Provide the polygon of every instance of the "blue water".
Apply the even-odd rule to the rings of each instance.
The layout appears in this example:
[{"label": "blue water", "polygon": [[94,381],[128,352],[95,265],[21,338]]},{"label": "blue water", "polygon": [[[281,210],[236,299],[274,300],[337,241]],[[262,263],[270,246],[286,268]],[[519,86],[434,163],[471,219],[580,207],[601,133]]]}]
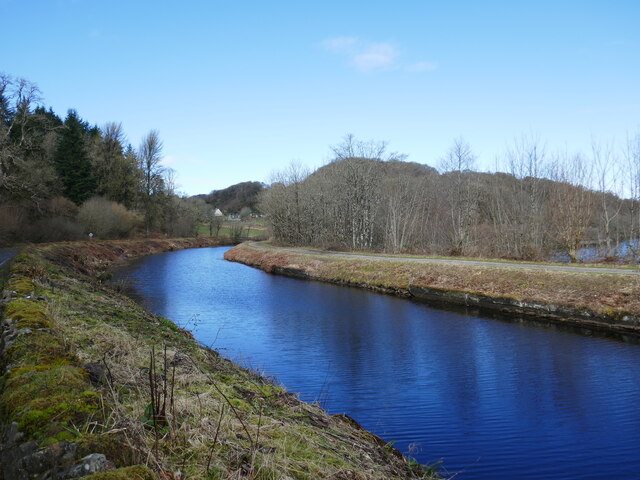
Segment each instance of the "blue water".
[{"label": "blue water", "polygon": [[401,299],[353,289],[275,276],[221,258],[226,247],[178,251],[147,257],[116,274],[127,279],[148,308],[192,330],[198,340],[219,350],[224,355],[272,376],[306,401],[320,401],[330,413],[346,413],[424,464],[442,460],[448,474],[458,474],[457,479],[640,479],[640,346],[438,309]]},{"label": "blue water", "polygon": [[[625,263],[640,263],[640,257],[637,256],[637,253],[640,248],[640,238],[619,243],[612,248],[612,252],[603,247],[599,248],[595,247],[582,248],[578,250],[578,262],[591,263],[601,261],[607,258],[614,257]],[[551,256],[551,261],[560,262],[570,262],[570,256],[564,252],[558,252]]]}]

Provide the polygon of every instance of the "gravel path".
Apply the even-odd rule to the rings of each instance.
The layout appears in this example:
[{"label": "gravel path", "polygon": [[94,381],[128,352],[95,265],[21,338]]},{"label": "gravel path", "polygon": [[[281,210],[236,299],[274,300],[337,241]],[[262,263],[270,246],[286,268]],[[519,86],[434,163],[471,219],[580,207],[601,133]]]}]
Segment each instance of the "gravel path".
[{"label": "gravel path", "polygon": [[356,254],[309,250],[300,248],[276,247],[259,242],[251,242],[251,246],[259,248],[278,250],[297,253],[316,255],[330,256],[342,258],[364,258],[385,261],[403,261],[415,263],[429,263],[458,265],[483,266],[505,268],[532,269],[536,270],[559,271],[577,273],[592,273],[640,275],[640,267],[628,268],[596,267],[561,265],[497,262],[474,260],[452,259],[424,258],[388,256],[384,255]]}]

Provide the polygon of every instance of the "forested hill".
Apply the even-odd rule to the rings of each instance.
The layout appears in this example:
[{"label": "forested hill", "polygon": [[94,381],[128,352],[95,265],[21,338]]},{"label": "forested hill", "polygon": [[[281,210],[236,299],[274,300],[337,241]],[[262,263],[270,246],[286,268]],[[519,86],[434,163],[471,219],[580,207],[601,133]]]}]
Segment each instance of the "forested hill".
[{"label": "forested hill", "polygon": [[[527,259],[543,259],[561,251],[577,262],[580,248],[600,248],[603,256],[624,256],[634,262],[640,252],[637,240],[640,236],[640,198],[634,195],[626,198],[612,193],[610,186],[626,181],[637,182],[640,176],[609,175],[609,164],[599,173],[592,159],[577,155],[569,157],[562,156],[536,157],[537,144],[513,156],[509,173],[487,173],[474,171],[469,145],[458,141],[443,163],[440,172],[428,166],[400,161],[380,153],[373,157],[352,148],[338,149],[335,160],[311,173],[291,168],[280,175],[281,179],[264,192],[260,209],[270,219],[274,239],[284,244],[312,246],[343,250],[382,250],[390,252],[426,252],[439,254]],[[636,182],[628,190],[636,193]]]},{"label": "forested hill", "polygon": [[254,211],[258,210],[258,198],[260,193],[264,190],[265,186],[263,183],[255,181],[248,181],[236,184],[220,190],[214,190],[208,194],[197,195],[196,198],[202,198],[205,202],[227,214],[236,214],[240,212],[243,207],[247,207]]}]

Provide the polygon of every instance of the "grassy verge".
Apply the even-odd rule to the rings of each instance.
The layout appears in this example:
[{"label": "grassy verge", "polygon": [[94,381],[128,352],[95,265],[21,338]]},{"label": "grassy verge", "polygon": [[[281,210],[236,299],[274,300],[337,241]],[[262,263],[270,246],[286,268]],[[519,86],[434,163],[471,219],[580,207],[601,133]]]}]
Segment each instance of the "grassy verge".
[{"label": "grassy verge", "polygon": [[[314,252],[321,254],[333,253],[338,254],[346,254],[350,256],[359,256],[365,258],[374,256],[401,260],[405,259],[418,260],[428,259],[429,260],[442,260],[458,262],[479,262],[497,264],[537,265],[578,268],[593,268],[606,269],[613,268],[627,270],[640,270],[640,266],[636,264],[622,263],[576,263],[541,261],[535,261],[482,257],[462,257],[435,255],[401,254],[394,254],[382,252],[360,251],[339,251],[331,252],[315,247],[304,247],[303,250]],[[290,248],[288,247],[282,247],[269,241],[263,241],[259,244],[268,248]]]},{"label": "grassy verge", "polygon": [[421,296],[488,308],[496,308],[507,311],[538,314],[578,324],[589,324],[638,336],[640,312],[640,277],[632,275],[505,268],[498,263],[488,266],[407,262],[400,258],[396,261],[361,258],[349,258],[297,253],[242,244],[226,253],[225,258],[257,267],[269,272],[277,272],[334,283],[351,285],[408,296]]},{"label": "grassy verge", "polygon": [[344,415],[330,416],[319,407],[304,403],[270,381],[219,356],[216,352],[198,345],[191,335],[166,319],[151,314],[107,284],[108,268],[121,259],[167,250],[211,245],[213,241],[203,238],[187,241],[173,240],[55,244],[27,248],[13,261],[5,287],[4,298],[0,391],[0,413],[5,434],[2,449],[2,467],[6,479],[48,475],[63,477],[89,455],[104,454],[108,471],[87,478],[232,479],[392,479],[425,478],[424,472],[382,441]]}]

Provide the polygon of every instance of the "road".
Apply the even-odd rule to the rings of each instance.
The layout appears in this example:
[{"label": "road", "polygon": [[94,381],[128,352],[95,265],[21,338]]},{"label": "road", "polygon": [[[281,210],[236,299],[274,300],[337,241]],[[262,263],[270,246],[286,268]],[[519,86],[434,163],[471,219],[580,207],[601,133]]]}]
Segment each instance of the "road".
[{"label": "road", "polygon": [[640,268],[591,267],[583,266],[560,265],[525,263],[516,263],[458,259],[452,259],[405,257],[383,255],[365,254],[354,254],[335,252],[309,250],[300,248],[280,247],[271,246],[261,242],[250,242],[251,246],[259,248],[271,249],[296,253],[329,256],[340,258],[347,258],[360,259],[364,258],[385,261],[399,261],[415,263],[424,263],[458,265],[507,268],[526,269],[580,273],[620,274],[633,275],[640,275]]},{"label": "road", "polygon": [[18,253],[19,249],[14,248],[12,249],[0,249],[0,268],[1,268],[11,259]]}]

